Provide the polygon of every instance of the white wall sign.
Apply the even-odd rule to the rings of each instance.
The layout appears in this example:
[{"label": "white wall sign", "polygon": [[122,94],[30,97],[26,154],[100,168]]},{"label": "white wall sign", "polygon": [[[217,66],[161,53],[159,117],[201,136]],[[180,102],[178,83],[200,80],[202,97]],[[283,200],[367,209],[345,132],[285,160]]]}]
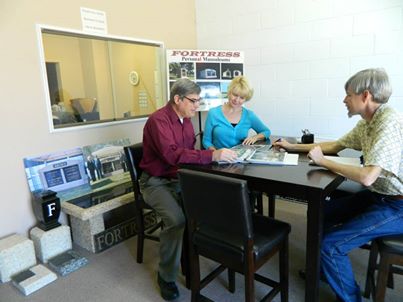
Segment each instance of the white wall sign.
[{"label": "white wall sign", "polygon": [[103,11],[96,10],[88,8],[81,7],[80,10],[81,14],[82,26],[84,32],[88,32],[102,34],[107,34],[107,28],[106,13]]}]

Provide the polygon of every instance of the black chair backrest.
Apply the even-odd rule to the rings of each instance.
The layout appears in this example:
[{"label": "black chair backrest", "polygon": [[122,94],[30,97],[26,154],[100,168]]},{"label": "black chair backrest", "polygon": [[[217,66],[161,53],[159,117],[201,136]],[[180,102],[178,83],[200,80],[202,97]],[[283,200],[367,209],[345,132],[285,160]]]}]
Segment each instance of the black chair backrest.
[{"label": "black chair backrest", "polygon": [[140,194],[140,190],[138,182],[138,180],[141,175],[142,171],[139,165],[143,155],[143,144],[141,143],[137,143],[132,145],[124,147],[124,151],[127,159],[128,164],[128,168],[131,176],[133,186],[136,199],[137,198],[138,198]]},{"label": "black chair backrest", "polygon": [[246,240],[253,238],[252,216],[247,185],[247,181],[185,169],[180,169],[178,172],[182,193],[184,207],[187,218],[194,221],[197,226],[204,226],[219,231],[223,231],[229,234],[233,234],[242,235],[243,239]]}]

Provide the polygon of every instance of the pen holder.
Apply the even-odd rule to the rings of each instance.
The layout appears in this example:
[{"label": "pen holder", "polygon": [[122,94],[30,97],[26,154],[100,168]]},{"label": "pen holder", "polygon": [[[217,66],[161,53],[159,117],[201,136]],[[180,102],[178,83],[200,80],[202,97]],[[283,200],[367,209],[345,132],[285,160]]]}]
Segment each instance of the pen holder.
[{"label": "pen holder", "polygon": [[313,134],[309,133],[311,134],[306,134],[302,135],[301,139],[301,143],[306,144],[310,144],[314,143],[314,134]]}]

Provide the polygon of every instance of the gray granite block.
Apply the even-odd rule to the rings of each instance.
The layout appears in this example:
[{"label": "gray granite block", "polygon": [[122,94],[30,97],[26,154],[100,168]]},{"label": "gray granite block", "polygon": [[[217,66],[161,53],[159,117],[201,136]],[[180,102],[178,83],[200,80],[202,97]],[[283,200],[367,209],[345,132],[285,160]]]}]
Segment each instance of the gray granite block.
[{"label": "gray granite block", "polygon": [[40,264],[33,267],[16,275],[11,278],[13,283],[24,295],[28,295],[36,291],[52,282],[57,279],[57,275],[44,266]]},{"label": "gray granite block", "polygon": [[71,215],[70,218],[72,229],[73,239],[75,243],[81,247],[85,248],[85,249],[94,253],[96,252],[94,237],[94,235],[99,233],[105,230],[103,215],[98,215],[86,220],[82,220]]},{"label": "gray granite block", "polygon": [[23,271],[28,269],[36,264],[36,260],[34,246],[33,242],[27,238],[21,235],[14,234],[0,240],[0,282],[6,282],[10,281],[12,276]]},{"label": "gray granite block", "polygon": [[48,264],[51,268],[62,276],[65,276],[78,269],[84,266],[88,263],[87,259],[76,252],[72,250],[71,250],[50,259],[49,260]]},{"label": "gray granite block", "polygon": [[30,236],[34,243],[36,254],[38,259],[43,263],[47,263],[49,259],[54,257],[67,251],[72,249],[72,243],[70,231],[70,226],[63,225],[50,230],[45,231],[35,226],[30,232]]}]

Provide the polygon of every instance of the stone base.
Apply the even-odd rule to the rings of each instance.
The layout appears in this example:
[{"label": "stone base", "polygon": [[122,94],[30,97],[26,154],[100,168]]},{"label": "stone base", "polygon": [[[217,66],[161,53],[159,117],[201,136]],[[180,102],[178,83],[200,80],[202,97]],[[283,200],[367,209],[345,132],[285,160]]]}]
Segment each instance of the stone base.
[{"label": "stone base", "polygon": [[76,252],[72,250],[70,250],[53,258],[49,259],[48,265],[55,271],[61,275],[61,276],[65,276],[78,269],[84,266],[88,263],[88,260],[84,257],[80,255]]},{"label": "stone base", "polygon": [[63,225],[48,231],[45,231],[35,226],[30,232],[30,236],[34,243],[36,254],[38,259],[43,263],[47,263],[49,259],[54,257],[67,251],[72,249],[72,243],[70,231],[70,227]]},{"label": "stone base", "polygon": [[35,266],[30,269],[13,276],[12,279],[13,284],[25,295],[28,295],[36,291],[52,282],[57,279],[57,275],[44,266],[40,264]]},{"label": "stone base", "polygon": [[76,244],[85,249],[94,253],[96,252],[96,247],[95,242],[93,238],[93,235],[104,231],[105,229],[103,215],[97,215],[85,220],[71,216],[70,217],[73,239]]},{"label": "stone base", "polygon": [[4,238],[0,240],[0,282],[6,282],[10,281],[12,276],[21,272],[28,269],[36,264],[36,260],[34,246],[33,242],[27,238],[18,234],[14,234]]}]

